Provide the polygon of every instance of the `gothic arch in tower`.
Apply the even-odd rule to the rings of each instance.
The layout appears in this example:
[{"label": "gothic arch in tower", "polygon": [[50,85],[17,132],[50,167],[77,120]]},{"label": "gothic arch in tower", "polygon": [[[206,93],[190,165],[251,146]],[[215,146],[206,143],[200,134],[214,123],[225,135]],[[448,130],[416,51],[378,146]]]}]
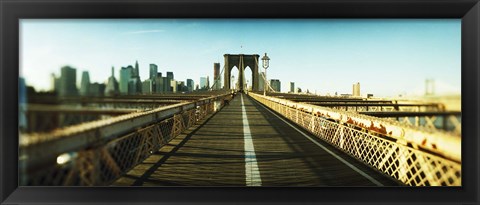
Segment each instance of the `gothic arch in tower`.
[{"label": "gothic arch in tower", "polygon": [[244,72],[246,67],[250,68],[252,72],[252,91],[259,91],[258,85],[259,83],[259,78],[258,61],[259,55],[257,54],[252,55],[238,54],[225,54],[224,57],[225,61],[224,84],[224,89],[231,89],[230,81],[231,75],[231,71],[233,67],[237,67],[239,70],[238,80],[239,84],[239,90],[243,91],[247,88],[244,87],[245,83],[245,79]]}]

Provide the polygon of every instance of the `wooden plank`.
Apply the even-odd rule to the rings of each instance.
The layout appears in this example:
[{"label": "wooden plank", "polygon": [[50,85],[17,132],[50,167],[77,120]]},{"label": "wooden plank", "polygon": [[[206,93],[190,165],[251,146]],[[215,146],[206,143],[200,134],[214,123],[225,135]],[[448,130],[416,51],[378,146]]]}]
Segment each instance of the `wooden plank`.
[{"label": "wooden plank", "polygon": [[[166,186],[245,186],[245,166],[242,117],[239,95],[233,101],[203,124],[192,129],[176,138],[149,158],[114,183],[113,185]],[[245,108],[249,119],[252,136],[263,186],[374,186],[374,184],[307,139],[295,130],[244,95]],[[324,143],[336,154],[340,156],[385,185],[392,186],[398,185],[395,181],[387,177],[345,154]]]}]

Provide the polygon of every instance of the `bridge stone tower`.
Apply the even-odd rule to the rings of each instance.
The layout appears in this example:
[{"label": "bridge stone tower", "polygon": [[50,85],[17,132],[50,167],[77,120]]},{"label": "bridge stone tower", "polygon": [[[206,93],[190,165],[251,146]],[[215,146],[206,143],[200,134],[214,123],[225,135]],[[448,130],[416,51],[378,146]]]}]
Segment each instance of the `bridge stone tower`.
[{"label": "bridge stone tower", "polygon": [[239,90],[243,91],[245,82],[244,81],[245,77],[244,76],[244,71],[247,66],[251,69],[252,73],[252,91],[259,91],[258,85],[259,83],[259,78],[258,61],[259,55],[257,54],[252,55],[238,54],[225,54],[224,57],[225,61],[224,84],[224,89],[231,89],[230,81],[232,68],[235,66],[239,69],[239,73],[238,80],[240,86]]}]

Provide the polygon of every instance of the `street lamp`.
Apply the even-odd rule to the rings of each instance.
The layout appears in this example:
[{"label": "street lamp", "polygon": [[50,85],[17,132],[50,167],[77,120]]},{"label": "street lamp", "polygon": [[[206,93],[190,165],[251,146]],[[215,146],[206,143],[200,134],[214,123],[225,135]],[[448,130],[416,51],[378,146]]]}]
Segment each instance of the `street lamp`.
[{"label": "street lamp", "polygon": [[267,75],[266,69],[269,67],[269,62],[270,58],[266,55],[268,54],[266,52],[265,54],[262,58],[261,61],[262,59],[262,64],[265,71],[264,82],[264,96],[266,95],[266,91],[267,79],[266,75]]}]

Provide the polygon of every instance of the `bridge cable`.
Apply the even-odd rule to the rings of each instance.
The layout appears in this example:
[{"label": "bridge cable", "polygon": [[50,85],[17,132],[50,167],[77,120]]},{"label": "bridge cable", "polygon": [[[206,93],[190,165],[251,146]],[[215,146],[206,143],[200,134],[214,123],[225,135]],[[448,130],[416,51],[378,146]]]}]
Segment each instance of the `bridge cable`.
[{"label": "bridge cable", "polygon": [[[264,79],[264,84],[266,84],[268,89],[267,90],[269,93],[270,91],[275,93],[276,91],[272,88],[270,84],[267,80],[265,74],[265,72],[263,76],[262,74],[262,78]],[[258,60],[256,57],[255,60],[257,64],[258,67]],[[265,89],[264,87],[263,89]]]},{"label": "bridge cable", "polygon": [[217,77],[217,79],[213,78],[214,79],[214,83],[212,85],[209,89],[209,91],[213,90],[213,89],[216,85],[217,82],[220,82],[221,75],[223,74],[225,69],[226,65],[224,65],[221,71]]}]

